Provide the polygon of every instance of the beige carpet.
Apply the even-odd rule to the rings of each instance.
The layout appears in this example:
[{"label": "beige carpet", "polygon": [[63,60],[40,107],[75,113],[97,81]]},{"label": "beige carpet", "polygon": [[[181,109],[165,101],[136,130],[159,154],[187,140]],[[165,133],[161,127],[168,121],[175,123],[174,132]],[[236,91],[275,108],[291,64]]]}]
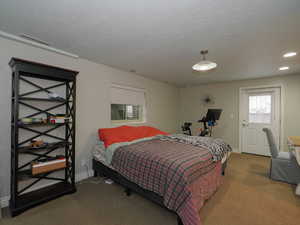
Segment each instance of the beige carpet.
[{"label": "beige carpet", "polygon": [[[272,181],[267,177],[269,165],[269,158],[243,154],[232,154],[227,169],[224,183],[214,196],[205,204],[200,213],[202,219],[203,225],[300,225],[300,198],[294,194],[295,186],[278,182]],[[0,220],[0,224],[11,225],[176,225],[176,217],[171,213],[166,210],[135,194],[129,197],[125,195],[122,188],[117,185],[110,185],[104,184],[102,179],[96,179],[92,178],[85,181],[78,185],[78,192],[72,195],[62,197],[25,212],[17,217],[13,218],[5,218]]]}]

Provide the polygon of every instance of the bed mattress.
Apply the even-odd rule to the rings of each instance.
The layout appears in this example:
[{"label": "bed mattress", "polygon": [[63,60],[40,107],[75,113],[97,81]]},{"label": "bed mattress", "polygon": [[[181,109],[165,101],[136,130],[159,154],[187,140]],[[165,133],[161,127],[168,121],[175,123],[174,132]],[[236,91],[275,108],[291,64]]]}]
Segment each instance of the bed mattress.
[{"label": "bed mattress", "polygon": [[114,169],[108,162],[107,164],[107,162],[105,154],[105,149],[104,145],[97,143],[94,148],[93,154],[93,158],[98,161],[100,162],[111,169],[115,170]]}]

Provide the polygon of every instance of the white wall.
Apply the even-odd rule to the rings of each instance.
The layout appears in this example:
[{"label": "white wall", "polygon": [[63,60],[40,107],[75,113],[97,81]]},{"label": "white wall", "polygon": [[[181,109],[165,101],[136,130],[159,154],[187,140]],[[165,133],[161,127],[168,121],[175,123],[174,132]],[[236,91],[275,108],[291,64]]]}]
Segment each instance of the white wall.
[{"label": "white wall", "polygon": [[44,50],[1,38],[0,39],[0,138],[0,196],[5,196],[9,195],[10,178],[10,106],[11,84],[11,71],[8,63],[11,57],[16,57],[79,71],[77,87],[76,150],[76,159],[77,163],[76,170],[77,176],[85,172],[85,168],[80,168],[80,163],[81,159],[91,160],[91,152],[96,139],[96,134],[98,127],[111,127],[110,118],[110,101],[109,90],[111,83],[115,83],[137,87],[146,89],[147,120],[147,124],[157,127],[168,132],[175,132],[179,125],[178,101],[179,97],[179,89],[170,85],[160,82],[152,80],[127,72],[122,71],[103,65],[94,63],[90,61],[82,59],[76,59],[60,55]]},{"label": "white wall", "polygon": [[[181,122],[185,121],[189,121],[193,122],[193,128],[194,134],[199,132],[195,130],[200,127],[200,124],[196,122],[204,115],[209,107],[222,108],[223,112],[220,120],[218,124],[214,129],[214,136],[223,138],[229,143],[230,143],[235,150],[238,150],[239,140],[239,89],[242,87],[247,87],[269,85],[275,84],[276,85],[281,84],[283,87],[283,101],[284,115],[282,119],[283,125],[283,136],[282,149],[287,149],[286,140],[287,136],[294,135],[300,135],[300,121],[299,117],[300,107],[300,75],[290,75],[288,76],[282,76],[263,79],[249,80],[229,82],[201,85],[193,87],[181,88],[180,91],[181,113]],[[202,99],[207,95],[213,96],[215,103],[211,105],[206,105],[202,104]]]}]

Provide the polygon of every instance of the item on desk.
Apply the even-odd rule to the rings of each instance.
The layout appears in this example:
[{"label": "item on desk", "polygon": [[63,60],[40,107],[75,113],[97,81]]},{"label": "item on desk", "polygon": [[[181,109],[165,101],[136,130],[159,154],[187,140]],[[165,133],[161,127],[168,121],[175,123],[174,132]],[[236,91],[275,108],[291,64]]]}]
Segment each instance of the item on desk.
[{"label": "item on desk", "polygon": [[57,156],[50,159],[39,160],[32,163],[31,166],[32,175],[37,175],[43,173],[49,172],[61,169],[66,168],[66,158],[63,156]]},{"label": "item on desk", "polygon": [[57,94],[53,92],[49,92],[48,94],[48,98],[51,99],[64,101],[65,99]]}]

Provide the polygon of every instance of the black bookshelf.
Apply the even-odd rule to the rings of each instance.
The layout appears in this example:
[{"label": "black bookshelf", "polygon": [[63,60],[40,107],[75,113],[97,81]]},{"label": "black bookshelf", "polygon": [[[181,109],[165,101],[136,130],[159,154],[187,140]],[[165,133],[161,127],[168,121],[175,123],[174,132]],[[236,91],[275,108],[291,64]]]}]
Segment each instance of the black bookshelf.
[{"label": "black bookshelf", "polygon": [[[76,102],[76,76],[78,72],[70,70],[38,63],[16,58],[12,58],[9,64],[12,70],[12,87],[11,110],[11,187],[10,210],[13,217],[32,207],[48,201],[66,194],[74,193],[76,191],[75,182],[75,124]],[[55,124],[49,122],[33,123],[22,123],[20,116],[20,105],[34,111],[35,112],[25,116],[31,118],[42,115],[55,116],[51,111],[61,107],[65,107],[65,114],[69,121]],[[30,168],[31,163],[40,160],[49,160],[53,159],[53,152],[63,149],[66,166],[65,168],[46,172],[34,176]],[[54,89],[59,87],[64,88],[66,93],[64,98],[57,99],[36,97],[35,94],[45,93],[48,94]],[[55,140],[54,142],[38,147],[32,147],[28,144],[33,140],[41,137],[47,137]],[[20,81],[36,89],[24,93],[20,93]],[[41,79],[51,81],[51,85],[45,87],[32,80]],[[51,180],[55,184],[42,185],[42,188],[38,188],[38,183],[43,180]],[[32,135],[21,141],[21,129],[31,133]],[[40,102],[46,104],[51,103],[52,105],[46,109],[42,109],[35,105]],[[64,135],[55,135],[50,133],[59,128],[64,130]],[[60,178],[51,175],[64,169],[64,176]],[[30,156],[30,161],[23,162],[22,159],[25,155]],[[26,186],[20,187],[20,183],[26,181]]]}]

